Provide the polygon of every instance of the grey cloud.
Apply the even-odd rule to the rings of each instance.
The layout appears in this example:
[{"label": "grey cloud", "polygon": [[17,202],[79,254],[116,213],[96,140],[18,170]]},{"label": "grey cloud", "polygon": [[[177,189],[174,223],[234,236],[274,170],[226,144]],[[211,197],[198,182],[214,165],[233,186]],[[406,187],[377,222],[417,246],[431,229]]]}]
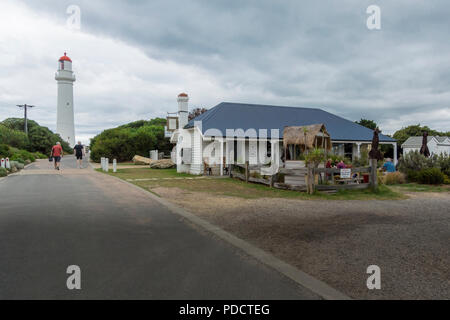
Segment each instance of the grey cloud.
[{"label": "grey cloud", "polygon": [[[449,54],[450,6],[443,0],[430,2],[402,0],[398,1],[349,0],[341,1],[236,1],[87,1],[24,1],[37,10],[42,10],[64,20],[65,7],[70,4],[79,4],[82,10],[83,28],[89,32],[119,39],[142,49],[151,57],[200,67],[213,75],[224,88],[229,88],[229,96],[218,96],[216,101],[204,101],[211,106],[223,100],[232,100],[235,96],[244,99],[255,98],[255,92],[261,92],[261,98],[253,103],[304,104],[325,107],[351,119],[372,118],[380,122],[409,113],[420,112],[424,108],[433,111],[449,108],[450,100],[439,101],[430,97],[448,93],[450,82]],[[377,3],[382,9],[382,31],[368,31],[365,25],[367,5]],[[439,118],[428,124],[442,130],[449,130]],[[247,97],[234,92],[237,88],[250,93]],[[268,102],[262,93],[270,93],[273,97]],[[108,112],[108,108],[100,106],[101,112]],[[404,97],[398,96],[398,92],[404,92]]]}]

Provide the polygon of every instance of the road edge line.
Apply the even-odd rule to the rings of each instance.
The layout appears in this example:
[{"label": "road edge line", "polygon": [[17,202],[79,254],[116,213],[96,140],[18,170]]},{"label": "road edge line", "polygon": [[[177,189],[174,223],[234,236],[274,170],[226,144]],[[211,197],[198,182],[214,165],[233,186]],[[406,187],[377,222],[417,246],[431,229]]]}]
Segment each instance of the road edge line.
[{"label": "road edge line", "polygon": [[183,217],[196,225],[200,226],[207,231],[217,236],[223,240],[243,251],[248,255],[284,275],[303,287],[308,289],[322,298],[328,300],[351,300],[351,298],[343,293],[333,288],[324,282],[283,261],[271,254],[228,232],[221,228],[212,224],[205,220],[174,204],[167,200],[157,196],[131,183],[116,177],[93,170],[98,174],[102,174],[110,177],[128,185],[145,194],[154,200],[160,203],[174,213]]}]

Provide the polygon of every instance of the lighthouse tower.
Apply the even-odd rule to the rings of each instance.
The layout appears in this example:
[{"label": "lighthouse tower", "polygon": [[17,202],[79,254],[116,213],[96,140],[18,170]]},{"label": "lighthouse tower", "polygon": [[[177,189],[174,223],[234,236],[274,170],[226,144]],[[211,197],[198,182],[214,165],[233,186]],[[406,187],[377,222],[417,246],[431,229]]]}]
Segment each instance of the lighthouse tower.
[{"label": "lighthouse tower", "polygon": [[57,97],[57,127],[56,132],[60,135],[62,139],[68,142],[72,148],[75,144],[74,112],[73,97],[73,84],[75,81],[75,76],[72,70],[72,61],[65,53],[59,60],[58,65],[58,69],[55,76],[55,80],[57,81],[58,90]]}]

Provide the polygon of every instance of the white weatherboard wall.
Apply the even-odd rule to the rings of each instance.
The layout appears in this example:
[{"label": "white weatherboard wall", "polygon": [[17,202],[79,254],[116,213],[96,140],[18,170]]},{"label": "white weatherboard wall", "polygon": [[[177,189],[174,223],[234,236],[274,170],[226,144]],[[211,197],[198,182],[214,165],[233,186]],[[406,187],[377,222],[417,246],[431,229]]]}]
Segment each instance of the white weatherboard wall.
[{"label": "white weatherboard wall", "polygon": [[[446,139],[443,143],[438,143],[437,139],[432,138],[427,144],[430,154],[436,154],[438,155],[444,153],[450,154],[450,139]],[[422,146],[418,146],[416,147],[403,147],[403,153],[404,157],[407,153],[414,151],[420,151],[421,147]]]},{"label": "white weatherboard wall", "polygon": [[[176,146],[177,172],[182,173],[190,173],[190,162],[192,161],[186,162],[186,149],[192,149],[192,129],[178,129],[178,138]],[[184,153],[183,151],[184,148]],[[184,154],[184,159],[183,157]]]},{"label": "white weatherboard wall", "polygon": [[179,129],[178,134],[179,132],[178,140],[176,148],[177,172],[180,172],[194,174],[196,175],[203,174],[203,169],[202,144],[203,138],[201,133],[197,127],[193,128],[187,129]]},{"label": "white weatherboard wall", "polygon": [[193,131],[192,138],[192,155],[191,174],[202,174],[203,172],[203,166],[202,145],[202,141],[203,141],[201,132],[200,131],[196,126]]},{"label": "white weatherboard wall", "polygon": [[57,80],[58,91],[57,92],[57,127],[56,131],[64,140],[68,142],[72,148],[75,144],[74,112],[73,97],[73,84],[75,81],[75,76],[72,71],[72,62],[65,60],[63,61],[59,61],[58,70],[55,76],[55,80]]}]

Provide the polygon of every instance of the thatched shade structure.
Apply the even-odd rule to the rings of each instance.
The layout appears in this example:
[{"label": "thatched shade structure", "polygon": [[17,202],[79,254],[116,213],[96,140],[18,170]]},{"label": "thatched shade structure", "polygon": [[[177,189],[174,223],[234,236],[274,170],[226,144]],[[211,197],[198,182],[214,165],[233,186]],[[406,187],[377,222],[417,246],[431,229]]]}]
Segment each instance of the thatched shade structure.
[{"label": "thatched shade structure", "polygon": [[319,148],[323,148],[327,150],[331,150],[332,145],[330,136],[325,128],[324,124],[312,124],[314,125],[302,126],[285,126],[283,134],[283,140],[284,148],[286,149],[288,145],[293,145],[300,146],[303,151],[308,149]]}]

